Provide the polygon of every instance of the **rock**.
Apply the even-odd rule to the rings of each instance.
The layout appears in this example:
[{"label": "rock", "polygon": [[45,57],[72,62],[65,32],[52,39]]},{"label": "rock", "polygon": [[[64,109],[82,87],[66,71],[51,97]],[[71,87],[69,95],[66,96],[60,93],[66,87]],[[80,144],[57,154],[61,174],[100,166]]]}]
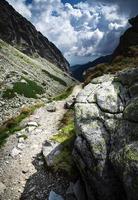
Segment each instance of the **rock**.
[{"label": "rock", "polygon": [[[24,143],[25,142],[25,138],[20,136],[18,140],[18,143]],[[27,136],[26,135],[26,137],[27,137]]]},{"label": "rock", "polygon": [[138,102],[138,91],[136,86],[138,83],[138,68],[133,69],[120,72],[115,75],[106,75],[95,79],[81,91],[76,100],[75,111],[75,122],[77,134],[77,138],[74,145],[73,156],[77,166],[80,171],[83,180],[85,184],[86,192],[89,200],[119,200],[117,199],[126,200],[138,200],[138,183],[137,179],[138,175]]},{"label": "rock", "polygon": [[62,145],[60,145],[60,144],[56,142],[52,142],[46,141],[44,145],[43,143],[43,147],[42,149],[43,155],[45,159],[45,161],[48,167],[52,167],[54,164],[54,160],[55,156],[59,155],[61,151],[62,147]]},{"label": "rock", "polygon": [[70,184],[66,192],[66,195],[74,195],[73,186],[74,188],[74,183],[70,182]]},{"label": "rock", "polygon": [[73,108],[73,107],[75,103],[75,99],[77,98],[73,97],[71,98],[65,102],[64,107],[66,109],[68,109]]},{"label": "rock", "polygon": [[70,194],[70,199],[72,197],[73,199],[73,197],[77,200],[86,200],[87,199],[85,194],[85,190],[83,184],[80,180],[77,180],[75,184],[71,182],[66,192],[66,194],[67,198]]},{"label": "rock", "polygon": [[34,126],[28,126],[26,129],[27,132],[30,133],[36,129],[36,127]]},{"label": "rock", "polygon": [[57,194],[53,191],[51,191],[49,196],[48,200],[65,200],[62,198],[63,197]]},{"label": "rock", "polygon": [[30,121],[32,122],[28,122],[27,125],[27,126],[31,126],[38,127],[38,123],[36,122]]},{"label": "rock", "polygon": [[4,194],[4,192],[6,188],[6,187],[1,181],[0,183],[0,196],[3,192]]},{"label": "rock", "polygon": [[76,180],[78,181],[74,184],[73,188],[74,194],[77,200],[86,200],[85,190],[84,189],[83,184],[80,180]]},{"label": "rock", "polygon": [[23,150],[25,148],[25,144],[23,143],[18,143],[17,146],[18,149]]},{"label": "rock", "polygon": [[12,149],[10,156],[11,154],[11,157],[15,158],[15,157],[21,153],[21,150],[20,150],[15,147]]},{"label": "rock", "polygon": [[56,107],[55,102],[54,102],[47,104],[46,108],[48,112],[55,112],[56,111]]}]

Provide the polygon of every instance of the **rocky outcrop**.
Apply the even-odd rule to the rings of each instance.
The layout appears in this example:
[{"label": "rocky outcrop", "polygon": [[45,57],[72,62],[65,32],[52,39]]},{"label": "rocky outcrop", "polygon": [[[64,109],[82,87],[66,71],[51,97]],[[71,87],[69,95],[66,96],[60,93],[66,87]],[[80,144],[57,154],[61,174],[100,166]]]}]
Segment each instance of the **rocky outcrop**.
[{"label": "rocky outcrop", "polygon": [[75,106],[75,112],[77,137],[73,153],[75,161],[79,169],[86,187],[87,195],[89,200],[138,200],[138,121],[138,69],[136,68],[122,72],[115,75],[105,75],[91,81],[80,93],[77,98],[77,102]]},{"label": "rocky outcrop", "polygon": [[67,72],[69,71],[69,64],[65,58],[63,56],[59,49],[45,37],[39,32],[36,29],[31,23],[14,10],[14,8],[8,4],[5,0],[1,0],[0,3],[0,38],[10,44],[14,46],[20,50],[24,53],[28,55],[36,55],[41,56],[41,57],[46,59],[52,63],[57,65],[58,67]]}]

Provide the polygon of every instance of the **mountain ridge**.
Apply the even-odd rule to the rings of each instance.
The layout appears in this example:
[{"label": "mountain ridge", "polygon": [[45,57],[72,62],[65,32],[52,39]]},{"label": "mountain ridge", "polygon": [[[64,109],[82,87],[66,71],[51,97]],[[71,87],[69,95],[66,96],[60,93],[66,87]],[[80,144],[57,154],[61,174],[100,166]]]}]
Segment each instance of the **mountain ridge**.
[{"label": "mountain ridge", "polygon": [[1,9],[0,16],[0,38],[6,42],[14,46],[21,51],[26,54],[30,56],[34,56],[38,57],[39,56],[46,59],[51,62],[55,64],[64,71],[69,72],[69,64],[67,60],[64,57],[61,52],[57,47],[38,31],[36,30],[35,26],[24,17],[15,10],[7,1],[3,0],[1,0],[0,3],[0,11]]}]

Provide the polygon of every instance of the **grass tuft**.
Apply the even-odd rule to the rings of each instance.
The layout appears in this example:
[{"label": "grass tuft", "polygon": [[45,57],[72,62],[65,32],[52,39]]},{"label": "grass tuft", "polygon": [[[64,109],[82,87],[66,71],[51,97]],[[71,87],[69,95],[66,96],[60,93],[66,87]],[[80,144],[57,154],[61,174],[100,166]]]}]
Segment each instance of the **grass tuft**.
[{"label": "grass tuft", "polygon": [[15,117],[13,117],[6,121],[0,128],[0,147],[5,143],[7,138],[11,135],[18,131],[19,131],[23,128],[20,126],[20,122],[27,117],[32,114],[35,110],[36,109],[44,105],[41,103],[37,103],[39,104],[36,104],[30,107],[26,107],[22,108],[19,115]]},{"label": "grass tuft", "polygon": [[18,82],[14,83],[13,88],[11,89],[6,89],[8,90],[4,91],[3,96],[3,98],[7,98],[8,99],[12,98],[16,96],[16,93],[22,95],[23,95],[28,98],[37,98],[37,94],[41,94],[40,95],[44,93],[44,91],[42,87],[38,85],[37,84],[35,81],[30,80],[26,78],[24,78],[20,79],[26,81],[24,82]]},{"label": "grass tuft", "polygon": [[59,101],[65,99],[69,96],[70,96],[73,90],[74,86],[69,87],[66,91],[65,91],[61,94],[53,98],[52,99],[52,100],[57,101]]},{"label": "grass tuft", "polygon": [[59,134],[54,135],[50,140],[58,142],[63,145],[61,146],[63,147],[60,153],[54,159],[54,164],[53,169],[55,172],[60,171],[66,172],[69,175],[76,175],[76,169],[72,156],[72,151],[74,144],[75,138],[76,138],[75,134],[74,119],[74,112],[73,110],[69,110],[64,116],[61,122],[60,129],[58,133]]}]

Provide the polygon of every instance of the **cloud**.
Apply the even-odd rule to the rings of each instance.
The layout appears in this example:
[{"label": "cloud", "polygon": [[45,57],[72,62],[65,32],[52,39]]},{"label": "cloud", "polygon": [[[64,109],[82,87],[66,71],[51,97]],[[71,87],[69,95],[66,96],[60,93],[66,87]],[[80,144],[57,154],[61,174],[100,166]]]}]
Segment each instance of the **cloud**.
[{"label": "cloud", "polygon": [[19,12],[20,12],[20,15],[21,13],[24,17],[28,18],[32,18],[31,17],[32,14],[30,9],[28,5],[27,7],[25,3],[27,1],[24,0],[8,0],[9,3]]},{"label": "cloud", "polygon": [[57,45],[59,49],[63,52],[64,56],[68,59],[71,64],[84,63],[97,57],[102,55],[111,53],[117,44],[120,34],[123,32],[127,25],[128,14],[121,13],[120,10],[119,5],[115,3],[111,4],[105,0],[97,2],[97,1],[92,3],[92,1],[82,2],[72,5],[69,3],[62,4],[61,0],[33,0],[32,4],[26,5],[24,0],[9,0],[10,3],[22,14],[30,20],[36,27],[40,31],[50,40]]},{"label": "cloud", "polygon": [[[130,16],[128,17],[133,17],[138,14],[138,9],[137,11],[138,5],[138,0],[93,0],[93,1],[103,3],[110,5],[114,5],[114,4],[118,5],[119,9],[119,12],[122,14],[126,14],[126,13]],[[91,0],[86,0],[89,2],[90,5],[92,1]]]}]

